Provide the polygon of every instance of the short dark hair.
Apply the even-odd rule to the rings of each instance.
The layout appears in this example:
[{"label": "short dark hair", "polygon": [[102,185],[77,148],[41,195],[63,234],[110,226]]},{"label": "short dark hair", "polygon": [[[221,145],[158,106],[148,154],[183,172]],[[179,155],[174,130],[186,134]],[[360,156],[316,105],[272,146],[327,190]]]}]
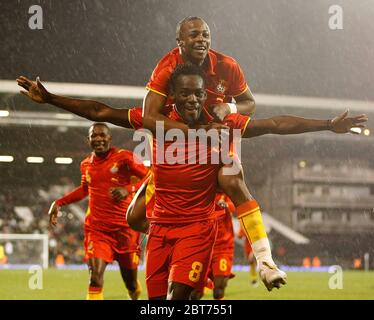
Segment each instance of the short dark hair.
[{"label": "short dark hair", "polygon": [[206,23],[201,17],[193,16],[189,16],[182,19],[182,20],[178,22],[176,29],[176,38],[178,39],[180,35],[180,30],[183,24],[184,24],[191,21],[200,20]]},{"label": "short dark hair", "polygon": [[203,79],[204,87],[205,85],[205,74],[202,68],[201,67],[191,63],[186,63],[184,64],[180,64],[176,67],[171,75],[169,82],[169,88],[171,92],[173,92],[176,86],[177,80],[180,76],[185,75],[195,75],[199,76]]},{"label": "short dark hair", "polygon": [[106,123],[102,122],[94,122],[89,128],[89,130],[94,127],[97,126],[102,126],[106,127],[109,133],[111,133],[111,131],[109,127]]}]

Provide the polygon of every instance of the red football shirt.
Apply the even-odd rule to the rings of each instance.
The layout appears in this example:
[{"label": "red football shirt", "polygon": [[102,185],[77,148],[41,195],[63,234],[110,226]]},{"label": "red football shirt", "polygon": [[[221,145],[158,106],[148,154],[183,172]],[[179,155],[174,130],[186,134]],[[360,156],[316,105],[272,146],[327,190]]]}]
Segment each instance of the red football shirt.
[{"label": "red football shirt", "polygon": [[[75,190],[61,199],[57,200],[57,204],[62,205],[74,202],[85,193],[89,195],[89,208],[85,220],[85,224],[105,231],[113,231],[115,227],[128,226],[126,219],[126,211],[132,199],[131,195],[132,191],[131,176],[135,176],[142,178],[147,175],[148,170],[143,164],[134,162],[134,155],[131,151],[115,148],[111,148],[105,158],[98,157],[93,153],[81,162],[80,171],[81,169],[81,187]],[[115,187],[128,188],[129,195],[123,200],[119,202],[113,202],[110,191]]]},{"label": "red football shirt", "polygon": [[[184,152],[180,154],[172,154],[180,160],[185,160],[185,164],[177,163],[173,164],[165,163],[159,163],[153,160],[153,166],[155,190],[155,202],[152,216],[148,217],[150,221],[161,223],[186,223],[204,220],[214,218],[215,203],[215,199],[217,188],[217,176],[221,163],[211,164],[212,151],[208,146],[206,156],[206,164],[199,163],[193,164],[187,163],[191,153]],[[238,114],[230,114],[224,119],[224,123],[233,129],[240,129],[243,133],[250,119],[249,117]],[[130,123],[138,130],[142,125],[141,108],[138,108],[129,110],[129,115]],[[166,157],[167,153],[171,151],[171,147],[176,147],[177,141],[164,141],[164,147],[161,153]],[[171,119],[182,122],[177,112],[173,109],[168,116]],[[157,141],[153,138],[153,159],[157,159]],[[188,142],[181,142],[180,148],[188,151]],[[199,151],[197,147],[196,154],[196,159],[200,159]]]},{"label": "red football shirt", "polygon": [[[231,102],[233,97],[237,96],[245,92],[248,87],[242,70],[237,62],[232,58],[214,50],[210,49],[203,67],[206,73],[206,81],[207,99],[205,105],[208,106],[222,102]],[[169,92],[168,85],[170,77],[177,65],[185,63],[179,51],[179,48],[175,48],[164,56],[159,62],[153,72],[146,87],[147,89],[155,92],[167,97]],[[167,101],[167,105],[173,103],[173,100],[169,97]]]}]

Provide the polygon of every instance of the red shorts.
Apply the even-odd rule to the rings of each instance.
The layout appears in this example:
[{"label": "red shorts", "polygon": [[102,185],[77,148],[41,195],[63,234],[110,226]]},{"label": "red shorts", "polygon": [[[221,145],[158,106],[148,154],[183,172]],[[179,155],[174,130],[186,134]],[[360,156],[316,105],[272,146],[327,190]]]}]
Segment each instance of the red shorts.
[{"label": "red shorts", "polygon": [[211,269],[210,274],[214,276],[230,276],[233,274],[231,272],[233,263],[234,253],[234,233],[233,228],[232,219],[231,215],[224,215],[218,219],[218,231],[216,241],[213,248],[213,252],[211,264]]},{"label": "red shorts", "polygon": [[139,242],[140,234],[128,227],[124,227],[119,230],[111,232],[102,231],[85,226],[84,232],[85,234],[84,240],[85,254],[85,260],[92,258],[99,258],[104,260],[105,262],[110,263],[114,260],[118,261],[119,265],[127,269],[136,269],[139,263],[140,249]]},{"label": "red shorts", "polygon": [[146,280],[148,295],[149,298],[159,297],[167,295],[168,285],[169,281],[185,284],[196,289],[203,289],[211,258],[212,249],[215,241],[217,230],[217,225],[216,220],[208,220],[187,224],[151,224],[147,245],[146,258]]}]

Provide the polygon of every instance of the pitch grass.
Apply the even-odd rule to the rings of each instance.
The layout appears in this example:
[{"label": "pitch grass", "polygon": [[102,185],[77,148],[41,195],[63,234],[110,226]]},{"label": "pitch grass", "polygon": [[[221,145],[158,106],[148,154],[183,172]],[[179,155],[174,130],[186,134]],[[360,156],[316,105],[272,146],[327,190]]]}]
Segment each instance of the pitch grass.
[{"label": "pitch grass", "polygon": [[[361,300],[374,299],[374,272],[354,271],[343,271],[343,289],[329,289],[329,279],[334,275],[327,273],[288,272],[288,284],[280,289],[268,292],[262,284],[254,289],[250,284],[248,272],[236,272],[236,277],[230,281],[226,293],[226,300],[274,300],[282,299],[293,300],[313,300],[317,299],[326,300],[347,300],[354,299]],[[26,270],[0,270],[0,300],[80,300],[85,299],[88,280],[88,272],[84,270],[64,270],[48,269],[43,272],[43,290],[29,289],[29,280],[32,275]],[[104,293],[105,299],[113,300],[128,299],[119,271],[109,271],[105,272],[105,288]],[[140,299],[146,299],[144,273],[140,271],[139,276],[143,289]],[[212,299],[212,294],[209,290],[204,299]]]}]

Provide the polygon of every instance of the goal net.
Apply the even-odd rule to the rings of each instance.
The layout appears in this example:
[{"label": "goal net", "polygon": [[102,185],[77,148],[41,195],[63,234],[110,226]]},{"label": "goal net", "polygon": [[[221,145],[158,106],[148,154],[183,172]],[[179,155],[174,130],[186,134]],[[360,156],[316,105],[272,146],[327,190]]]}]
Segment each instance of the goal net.
[{"label": "goal net", "polygon": [[44,268],[48,268],[48,234],[0,234],[0,268],[14,268],[16,269],[27,268],[33,265],[39,265]]}]

